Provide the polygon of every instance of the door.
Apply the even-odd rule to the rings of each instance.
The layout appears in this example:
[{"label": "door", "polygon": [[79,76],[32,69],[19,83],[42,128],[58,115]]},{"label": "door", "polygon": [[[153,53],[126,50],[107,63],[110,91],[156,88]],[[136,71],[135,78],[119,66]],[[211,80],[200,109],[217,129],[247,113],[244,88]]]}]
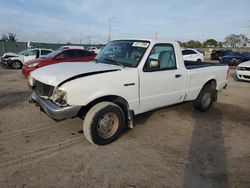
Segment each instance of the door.
[{"label": "door", "polygon": [[33,60],[39,57],[39,50],[35,49],[33,50],[31,50],[24,54],[24,64],[29,61],[32,60]]},{"label": "door", "polygon": [[176,58],[173,45],[171,44],[156,44],[152,50],[145,64],[143,69],[140,73],[140,106],[141,112],[143,112],[157,108],[173,104],[180,102],[181,99],[184,92],[184,76],[182,75],[182,71],[177,68]]}]

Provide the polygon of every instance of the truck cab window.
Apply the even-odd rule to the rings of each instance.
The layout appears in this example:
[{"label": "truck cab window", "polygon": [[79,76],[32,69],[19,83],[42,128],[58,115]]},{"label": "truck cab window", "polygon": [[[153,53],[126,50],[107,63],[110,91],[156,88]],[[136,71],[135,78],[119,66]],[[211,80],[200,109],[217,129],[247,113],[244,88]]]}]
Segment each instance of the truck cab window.
[{"label": "truck cab window", "polygon": [[67,50],[63,52],[60,54],[60,57],[63,59],[74,58],[75,56],[75,50]]},{"label": "truck cab window", "polygon": [[150,53],[146,63],[143,70],[147,72],[154,71],[159,71],[163,70],[176,69],[176,60],[173,46],[169,44],[156,44]]}]

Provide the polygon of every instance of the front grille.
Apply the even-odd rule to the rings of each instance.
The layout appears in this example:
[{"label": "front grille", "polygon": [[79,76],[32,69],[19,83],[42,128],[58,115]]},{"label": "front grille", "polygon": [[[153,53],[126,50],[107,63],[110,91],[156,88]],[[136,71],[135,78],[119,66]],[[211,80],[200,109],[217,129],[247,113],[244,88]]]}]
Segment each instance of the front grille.
[{"label": "front grille", "polygon": [[243,67],[244,70],[249,71],[250,71],[250,67]]},{"label": "front grille", "polygon": [[248,79],[250,79],[250,76],[243,75],[243,78]]},{"label": "front grille", "polygon": [[47,97],[51,97],[53,93],[54,87],[43,83],[36,80],[35,81],[33,89],[37,95]]}]

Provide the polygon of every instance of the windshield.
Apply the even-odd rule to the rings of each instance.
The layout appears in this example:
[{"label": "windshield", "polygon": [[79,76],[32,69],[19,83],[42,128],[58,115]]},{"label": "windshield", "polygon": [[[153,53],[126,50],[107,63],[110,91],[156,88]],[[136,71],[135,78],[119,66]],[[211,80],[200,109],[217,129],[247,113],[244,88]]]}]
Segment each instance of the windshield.
[{"label": "windshield", "polygon": [[95,60],[99,63],[109,64],[113,64],[128,67],[137,67],[140,61],[143,56],[149,45],[149,41],[138,41],[126,40],[122,40],[120,41],[113,41],[107,44],[102,50],[96,57]]},{"label": "windshield", "polygon": [[22,51],[17,53],[17,54],[22,55],[27,54],[25,53],[31,50],[24,50]]},{"label": "windshield", "polygon": [[52,51],[52,52],[46,55],[42,56],[42,58],[46,58],[46,59],[55,57],[57,54],[61,52],[61,50],[55,50],[57,51]]}]

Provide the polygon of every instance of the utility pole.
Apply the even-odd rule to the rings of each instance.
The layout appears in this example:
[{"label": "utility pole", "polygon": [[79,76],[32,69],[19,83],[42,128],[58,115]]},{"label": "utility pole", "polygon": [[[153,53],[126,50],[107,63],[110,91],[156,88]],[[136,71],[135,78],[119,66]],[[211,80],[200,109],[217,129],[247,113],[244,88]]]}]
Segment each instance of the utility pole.
[{"label": "utility pole", "polygon": [[90,29],[90,23],[88,21],[88,32],[87,37],[88,43],[90,46],[91,42]]},{"label": "utility pole", "polygon": [[111,38],[111,18],[109,18],[108,22],[109,26],[108,35],[108,42],[110,42]]},{"label": "utility pole", "polygon": [[250,22],[249,20],[245,27],[245,34],[248,39],[250,38],[249,33],[250,26]]},{"label": "utility pole", "polygon": [[158,31],[156,31],[155,34],[155,39],[159,38],[158,37]]}]

